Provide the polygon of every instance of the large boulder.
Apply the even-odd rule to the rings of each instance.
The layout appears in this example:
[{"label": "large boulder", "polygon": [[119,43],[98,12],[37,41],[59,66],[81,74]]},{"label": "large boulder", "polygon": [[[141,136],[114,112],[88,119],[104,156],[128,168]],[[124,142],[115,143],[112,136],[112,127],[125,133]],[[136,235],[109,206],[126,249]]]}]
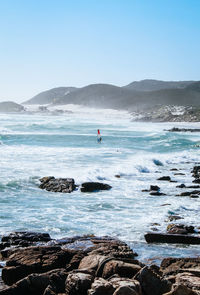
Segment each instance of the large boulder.
[{"label": "large boulder", "polygon": [[146,266],[134,277],[140,282],[142,289],[143,293],[146,295],[161,295],[165,293],[170,291],[172,286],[171,282],[166,279],[163,279],[158,273],[154,271],[150,268]]},{"label": "large boulder", "polygon": [[73,178],[56,178],[52,176],[48,176],[40,179],[40,181],[41,183],[39,187],[48,191],[57,192],[67,193],[71,193],[74,189],[75,191],[76,186]]},{"label": "large boulder", "polygon": [[96,182],[86,182],[82,184],[81,188],[81,192],[93,192],[103,190],[110,190],[112,187],[110,185],[102,183]]},{"label": "large boulder", "polygon": [[66,280],[65,287],[66,295],[87,295],[87,290],[90,289],[92,283],[94,279],[92,275],[87,273],[79,272],[77,272],[73,273],[73,272],[68,275]]}]

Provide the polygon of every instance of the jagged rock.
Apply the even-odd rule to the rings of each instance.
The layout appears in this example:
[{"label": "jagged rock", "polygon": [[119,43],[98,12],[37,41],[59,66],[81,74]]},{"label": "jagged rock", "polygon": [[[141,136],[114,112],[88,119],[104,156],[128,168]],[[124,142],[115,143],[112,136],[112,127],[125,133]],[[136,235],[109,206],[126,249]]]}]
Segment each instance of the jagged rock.
[{"label": "jagged rock", "polygon": [[92,284],[91,287],[92,288],[88,290],[88,295],[104,295],[102,294],[109,295],[113,295],[115,289],[112,284],[108,281],[102,278],[96,278]]},{"label": "jagged rock", "polygon": [[39,187],[48,191],[56,192],[69,193],[70,193],[75,190],[76,186],[73,178],[56,178],[52,176],[48,176],[40,179],[40,181],[41,183]]},{"label": "jagged rock", "polygon": [[171,290],[171,288],[172,284],[166,279],[164,279],[156,273],[151,269],[149,267],[145,266],[135,277],[140,283],[143,291],[145,295],[161,295]]},{"label": "jagged rock", "polygon": [[186,272],[182,273],[180,273],[176,275],[176,283],[179,285],[186,285],[186,286],[194,291],[196,291],[200,292],[200,277],[198,277],[190,273]]},{"label": "jagged rock", "polygon": [[170,176],[164,176],[159,178],[156,180],[165,181],[171,181],[171,180]]},{"label": "jagged rock", "polygon": [[145,239],[147,242],[148,243],[170,243],[179,244],[177,243],[186,244],[200,244],[200,237],[187,235],[181,234],[173,234],[157,233],[151,232],[144,235]]},{"label": "jagged rock", "polygon": [[81,192],[93,192],[103,190],[110,190],[112,187],[110,185],[102,183],[96,182],[86,182],[82,184],[81,188]]},{"label": "jagged rock", "polygon": [[[132,293],[133,294],[136,295],[142,295],[141,287],[139,282],[137,280],[133,279],[124,278],[120,278],[116,276],[109,279],[109,281],[112,285],[114,287],[115,291],[113,295],[122,294],[127,295],[125,293],[118,293],[121,292],[123,289],[127,291],[128,288],[136,292],[134,293],[136,294]],[[129,294],[132,294],[130,293],[126,293]],[[120,290],[121,288],[121,291]]]},{"label": "jagged rock", "polygon": [[176,284],[172,291],[168,292],[162,295],[199,295],[199,294],[188,288],[184,285],[180,285],[176,286]]},{"label": "jagged rock", "polygon": [[106,279],[110,277],[115,274],[119,275],[121,277],[128,278],[132,278],[137,272],[141,270],[141,266],[137,264],[134,264],[135,261],[132,262],[134,263],[129,263],[132,261],[126,262],[120,260],[110,259],[110,260],[106,262],[103,268],[102,275],[102,277]]},{"label": "jagged rock", "polygon": [[23,249],[18,249],[13,252],[9,257],[7,261],[5,266],[2,271],[2,279],[7,285],[11,285],[30,274],[35,273],[43,273],[57,268],[61,268],[65,267],[67,263],[69,263],[74,254],[72,251],[61,250],[61,247],[42,246],[38,247],[30,247]]},{"label": "jagged rock", "polygon": [[90,289],[92,283],[94,279],[92,275],[86,273],[78,272],[76,273],[70,273],[67,277],[66,281],[65,286],[66,295],[87,295],[87,290]]},{"label": "jagged rock", "polygon": [[176,196],[185,196],[196,195],[200,194],[200,190],[195,190],[193,191],[183,192],[180,194]]},{"label": "jagged rock", "polygon": [[51,238],[49,234],[47,233],[27,232],[13,232],[6,236],[2,236],[0,247],[1,250],[7,247],[15,246],[24,247],[25,247],[37,244],[39,242],[43,242],[45,243],[51,240]]},{"label": "jagged rock", "polygon": [[[179,272],[186,272],[184,271],[190,272],[196,275],[196,271],[197,272],[199,273],[200,269],[200,258],[198,257],[196,258],[166,258],[162,260],[160,268],[164,275],[175,275]],[[200,278],[200,273],[199,276]]]}]

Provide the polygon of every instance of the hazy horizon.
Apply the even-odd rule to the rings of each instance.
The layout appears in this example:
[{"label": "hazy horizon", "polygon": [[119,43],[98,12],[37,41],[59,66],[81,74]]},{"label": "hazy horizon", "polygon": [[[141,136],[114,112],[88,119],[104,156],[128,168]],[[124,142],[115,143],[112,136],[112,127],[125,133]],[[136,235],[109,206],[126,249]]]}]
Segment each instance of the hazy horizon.
[{"label": "hazy horizon", "polygon": [[197,0],[176,2],[170,0],[166,3],[160,0],[151,1],[143,0],[127,1],[117,0],[95,2],[91,0],[59,1],[48,0],[41,1],[10,0],[0,2],[0,31],[2,40],[0,48],[1,79],[0,96],[0,101],[11,100],[17,102],[22,102],[41,92],[55,87],[66,86],[82,87],[90,84],[103,83],[123,86],[135,81],[146,79],[152,79],[168,81],[199,80],[199,70],[200,62],[198,58],[200,43],[198,39],[200,24],[198,13],[200,4]]}]

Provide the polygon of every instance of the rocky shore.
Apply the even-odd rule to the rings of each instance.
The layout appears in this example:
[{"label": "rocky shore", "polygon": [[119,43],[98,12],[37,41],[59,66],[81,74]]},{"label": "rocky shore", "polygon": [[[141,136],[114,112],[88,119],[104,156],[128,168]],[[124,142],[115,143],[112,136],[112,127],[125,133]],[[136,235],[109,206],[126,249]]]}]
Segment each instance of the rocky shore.
[{"label": "rocky shore", "polygon": [[194,295],[200,294],[200,258],[166,258],[162,261],[160,266],[154,265],[148,266],[137,260],[137,254],[125,243],[110,237],[82,236],[84,237],[65,238],[57,240],[52,239],[47,233],[15,232],[3,237],[0,245],[1,249],[1,260],[6,261],[5,265],[2,269],[2,278],[3,284],[0,290],[0,295],[112,295]]}]

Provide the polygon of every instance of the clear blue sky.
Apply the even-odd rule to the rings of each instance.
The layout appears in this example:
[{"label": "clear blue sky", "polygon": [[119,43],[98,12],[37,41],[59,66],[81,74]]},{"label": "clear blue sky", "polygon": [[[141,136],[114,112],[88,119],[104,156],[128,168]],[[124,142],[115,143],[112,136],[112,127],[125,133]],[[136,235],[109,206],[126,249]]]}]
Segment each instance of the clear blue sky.
[{"label": "clear blue sky", "polygon": [[200,0],[194,0],[51,0],[0,0],[0,101],[7,100],[22,101],[31,97],[41,91],[60,86],[83,86],[93,83],[108,83],[121,86],[136,80],[148,78],[167,80],[200,80],[200,16]]}]

